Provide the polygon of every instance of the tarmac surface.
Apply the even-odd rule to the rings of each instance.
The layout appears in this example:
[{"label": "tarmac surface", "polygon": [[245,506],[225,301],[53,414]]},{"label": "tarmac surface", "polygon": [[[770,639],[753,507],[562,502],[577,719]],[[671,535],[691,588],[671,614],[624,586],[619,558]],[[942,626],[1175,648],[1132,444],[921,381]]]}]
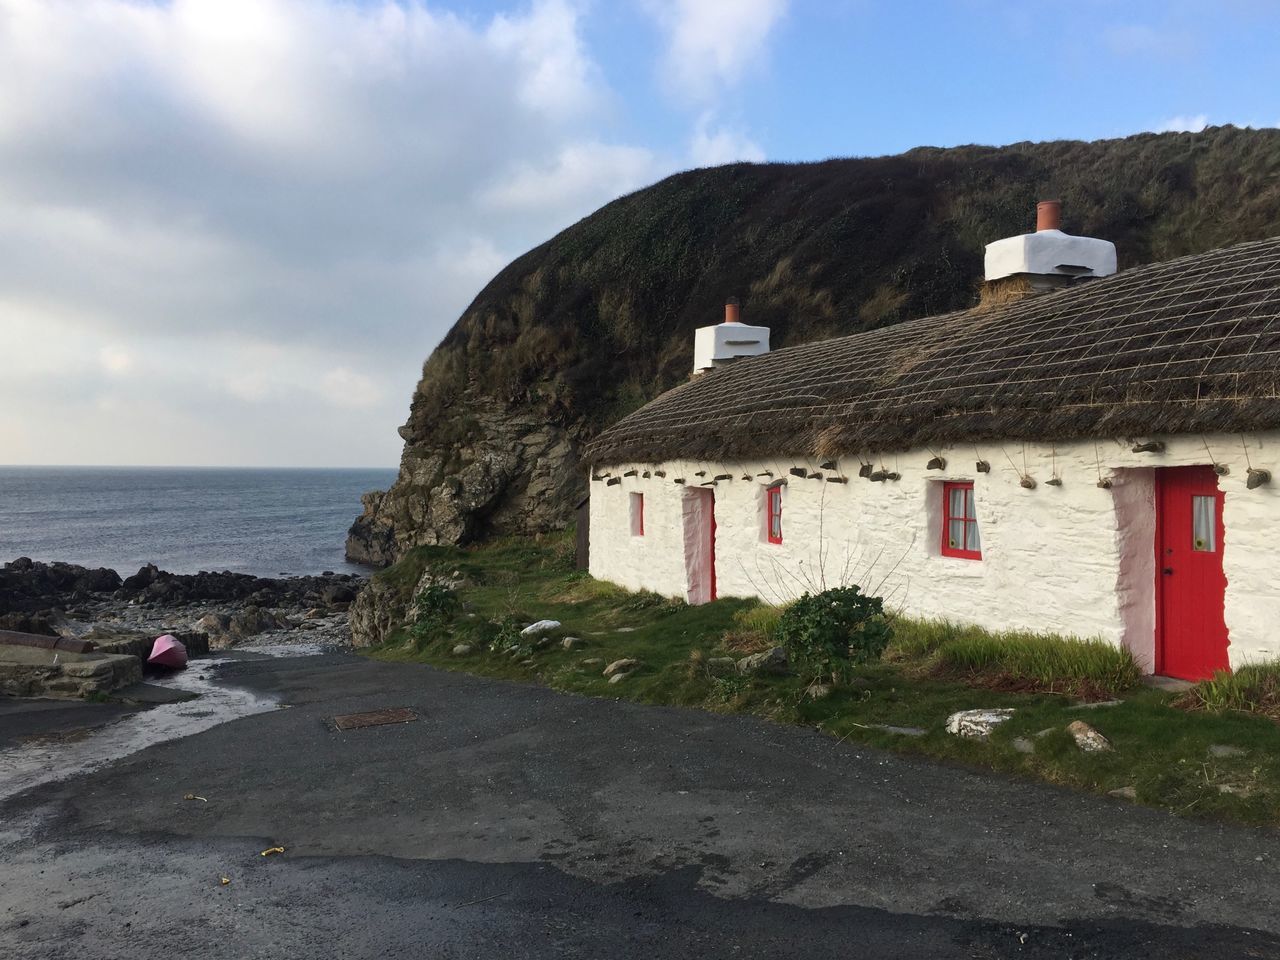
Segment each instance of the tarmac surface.
[{"label": "tarmac surface", "polygon": [[[214,683],[265,710],[149,746],[104,766],[25,790],[0,805],[0,952],[4,958],[343,957],[774,957],[943,958],[1280,957],[1280,834],[1195,822],[1115,801],[834,742],[816,732],[744,718],[586,698],[451,673],[332,654],[285,659],[228,657],[211,674]],[[334,715],[392,707],[413,708],[416,722],[337,732]],[[46,717],[68,738],[66,709],[21,712],[24,738]],[[83,723],[132,724],[167,707],[125,716],[88,705]],[[16,713],[0,709],[1,729]]]}]

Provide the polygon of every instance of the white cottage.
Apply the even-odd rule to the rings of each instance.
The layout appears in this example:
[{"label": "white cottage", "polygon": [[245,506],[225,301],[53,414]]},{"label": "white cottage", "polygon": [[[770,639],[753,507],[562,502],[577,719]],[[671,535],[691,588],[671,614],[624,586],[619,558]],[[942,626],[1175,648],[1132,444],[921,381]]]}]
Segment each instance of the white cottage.
[{"label": "white cottage", "polygon": [[[701,603],[723,596],[754,596],[775,604],[827,586],[856,581],[909,615],[1110,640],[1129,648],[1146,670],[1186,679],[1280,655],[1279,490],[1270,473],[1280,462],[1280,239],[1248,243],[1116,274],[1112,245],[1061,234],[1051,205],[1034,234],[989,245],[987,306],[768,353],[767,330],[747,328],[699,336],[698,375],[603,432],[590,447],[590,573],[599,578]],[[732,304],[725,325],[744,328]],[[736,342],[752,355],[733,359]]]}]

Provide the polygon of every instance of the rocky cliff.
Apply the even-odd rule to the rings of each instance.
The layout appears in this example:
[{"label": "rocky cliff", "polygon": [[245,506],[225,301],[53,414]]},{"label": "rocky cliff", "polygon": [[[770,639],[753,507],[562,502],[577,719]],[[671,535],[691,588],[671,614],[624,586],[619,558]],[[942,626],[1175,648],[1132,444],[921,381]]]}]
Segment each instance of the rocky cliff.
[{"label": "rocky cliff", "polygon": [[867,329],[972,304],[981,275],[984,243],[1032,229],[1035,201],[1053,195],[1064,202],[1064,230],[1115,241],[1123,267],[1280,233],[1280,131],[1221,127],[1194,134],[1143,135],[1120,140],[914,150],[900,156],[800,164],[741,164],[678,174],[606,206],[513,262],[483,289],[427,361],[401,433],[405,443],[399,476],[390,490],[369,494],[348,538],[348,557],[381,565],[419,544],[462,543],[498,534],[543,531],[565,525],[587,485],[578,453],[595,432],[688,376],[694,328],[718,321],[726,296],[740,297],[745,321],[771,326],[774,347]]}]

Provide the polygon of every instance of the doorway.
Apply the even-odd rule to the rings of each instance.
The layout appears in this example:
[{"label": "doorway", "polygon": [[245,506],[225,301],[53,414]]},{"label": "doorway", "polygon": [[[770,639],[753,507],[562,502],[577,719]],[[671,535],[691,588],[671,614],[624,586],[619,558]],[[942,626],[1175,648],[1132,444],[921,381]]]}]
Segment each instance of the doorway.
[{"label": "doorway", "polygon": [[716,571],[716,538],[715,499],[713,490],[703,488],[686,490],[682,498],[683,540],[687,587],[687,601],[692,605],[707,603],[717,598]]},{"label": "doorway", "polygon": [[1156,673],[1188,680],[1199,680],[1211,677],[1215,671],[1229,669],[1227,631],[1224,612],[1225,599],[1223,497],[1212,466],[1160,468],[1156,470]]}]

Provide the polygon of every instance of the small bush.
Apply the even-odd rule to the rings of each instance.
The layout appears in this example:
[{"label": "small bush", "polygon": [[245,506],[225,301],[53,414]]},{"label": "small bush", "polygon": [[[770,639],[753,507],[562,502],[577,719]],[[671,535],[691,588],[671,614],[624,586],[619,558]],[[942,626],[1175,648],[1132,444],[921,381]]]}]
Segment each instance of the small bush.
[{"label": "small bush", "polygon": [[1199,682],[1179,698],[1178,706],[1220,712],[1232,710],[1260,714],[1280,723],[1280,660],[1245,665],[1233,672],[1219,671],[1210,679]]},{"label": "small bush", "polygon": [[793,659],[816,678],[847,679],[851,666],[880,658],[893,634],[883,614],[883,602],[880,598],[864,595],[856,585],[823,591],[815,595],[806,594],[785,609],[779,618],[776,630],[777,640],[786,648]]},{"label": "small bush", "polygon": [[993,634],[976,629],[968,629],[941,644],[937,651],[938,661],[942,668],[974,674],[984,674],[993,682],[1074,695],[1089,699],[1104,699],[1138,684],[1142,672],[1128,650],[1099,639],[1080,640],[1047,635],[1016,632]]},{"label": "small bush", "polygon": [[433,583],[415,595],[413,607],[415,618],[410,630],[411,636],[419,643],[430,642],[439,638],[454,621],[461,610],[461,602],[455,591],[448,587],[438,583]]}]

